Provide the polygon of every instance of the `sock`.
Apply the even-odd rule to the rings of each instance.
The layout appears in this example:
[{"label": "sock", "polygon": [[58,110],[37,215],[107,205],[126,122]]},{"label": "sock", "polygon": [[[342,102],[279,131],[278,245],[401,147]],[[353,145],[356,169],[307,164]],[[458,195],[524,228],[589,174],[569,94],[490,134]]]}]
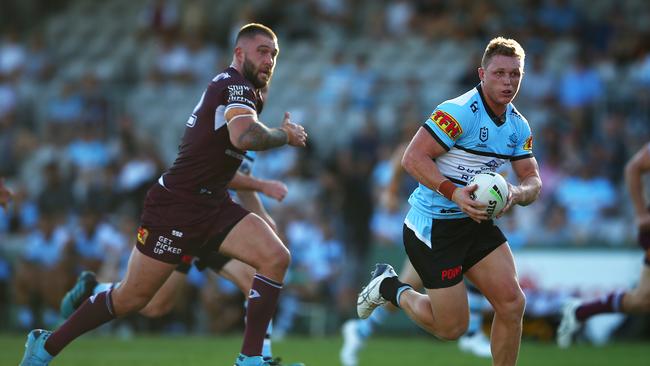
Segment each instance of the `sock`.
[{"label": "sock", "polygon": [[266,360],[270,360],[273,358],[272,351],[272,344],[271,337],[273,325],[272,326],[273,321],[271,320],[267,328],[263,343],[262,351],[262,355],[265,361]]},{"label": "sock", "polygon": [[368,319],[358,319],[358,332],[361,338],[364,339],[368,338],[369,336],[373,334],[375,329],[382,324],[389,313],[383,306],[375,309]]},{"label": "sock", "polygon": [[115,288],[120,287],[118,286],[122,283],[121,282],[111,283],[113,282],[109,282],[105,283],[98,283],[93,290],[93,295],[96,295],[102,292],[108,291]]},{"label": "sock", "polygon": [[469,323],[466,335],[471,336],[481,331],[483,316],[482,310],[485,299],[481,293],[472,291],[468,291],[469,315]]},{"label": "sock", "polygon": [[[262,353],[263,358],[266,362],[273,359],[272,350],[272,342],[271,337],[273,329],[273,320],[270,320],[263,342]],[[248,305],[248,301],[244,301],[244,309],[248,310],[247,309]],[[244,321],[246,324],[246,316],[244,316]]]},{"label": "sock", "polygon": [[84,302],[72,316],[50,335],[45,344],[45,349],[50,355],[55,356],[66,346],[72,341],[81,335],[115,318],[111,296],[111,291],[107,291],[91,297]]},{"label": "sock", "polygon": [[582,322],[594,315],[604,313],[620,312],[622,299],[625,294],[625,291],[617,291],[611,293],[608,295],[597,300],[580,305],[576,310],[575,314],[577,319]]},{"label": "sock", "polygon": [[413,288],[409,285],[399,281],[398,277],[388,277],[383,279],[380,285],[380,293],[384,299],[388,300],[397,307],[399,308],[399,298],[402,292],[408,289],[412,289]]},{"label": "sock", "polygon": [[257,356],[261,355],[265,336],[268,325],[275,312],[282,284],[267,278],[259,274],[255,274],[248,299],[248,305],[246,313],[246,324],[244,334],[244,338],[241,353],[247,356]]}]

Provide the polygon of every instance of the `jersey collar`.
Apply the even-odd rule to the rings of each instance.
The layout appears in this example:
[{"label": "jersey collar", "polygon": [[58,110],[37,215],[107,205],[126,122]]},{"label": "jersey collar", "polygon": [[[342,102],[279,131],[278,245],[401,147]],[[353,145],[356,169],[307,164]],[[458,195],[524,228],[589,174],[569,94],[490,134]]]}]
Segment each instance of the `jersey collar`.
[{"label": "jersey collar", "polygon": [[488,115],[495,125],[499,126],[499,127],[505,123],[507,114],[507,108],[506,106],[506,110],[503,115],[503,120],[493,112],[487,103],[486,103],[481,84],[479,83],[476,87],[477,90],[479,94],[484,107]]}]

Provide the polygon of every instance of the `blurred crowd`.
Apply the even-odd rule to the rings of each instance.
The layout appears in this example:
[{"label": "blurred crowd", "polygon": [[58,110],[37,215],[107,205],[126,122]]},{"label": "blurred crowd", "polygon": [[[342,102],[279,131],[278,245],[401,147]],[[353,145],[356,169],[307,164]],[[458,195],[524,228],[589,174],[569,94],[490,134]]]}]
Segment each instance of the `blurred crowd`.
[{"label": "blurred crowd", "polygon": [[[379,246],[399,246],[406,200],[416,183],[406,175],[389,205],[382,197],[395,167],[395,149],[409,140],[436,105],[478,85],[477,68],[486,42],[497,34],[517,39],[527,51],[525,76],[515,104],[529,120],[535,138],[533,150],[539,162],[544,186],[541,200],[500,220],[512,246],[632,246],[635,237],[622,172],[626,160],[650,138],[650,3],[645,1],[529,0],[525,1],[365,0],[253,1],[153,0],[148,2],[67,0],[43,11],[36,6],[22,8],[19,1],[8,2],[25,18],[37,11],[38,22],[1,22],[0,35],[0,172],[16,195],[8,210],[0,210],[0,324],[27,329],[57,323],[58,302],[83,269],[95,270],[103,281],[119,280],[132,247],[144,194],[173,159],[184,123],[208,81],[230,62],[233,33],[243,24],[253,21],[269,24],[281,37],[278,64],[262,120],[275,126],[286,109],[309,130],[311,140],[307,150],[285,148],[259,154],[252,173],[262,178],[283,180],[290,192],[282,203],[265,200],[294,256],[276,325],[280,334],[291,331],[307,309],[325,309],[338,320],[349,315],[368,262]],[[196,327],[220,332],[241,323],[241,297],[230,283],[197,272],[190,275],[193,289],[166,324],[172,329]],[[210,322],[187,322],[198,311]]]}]

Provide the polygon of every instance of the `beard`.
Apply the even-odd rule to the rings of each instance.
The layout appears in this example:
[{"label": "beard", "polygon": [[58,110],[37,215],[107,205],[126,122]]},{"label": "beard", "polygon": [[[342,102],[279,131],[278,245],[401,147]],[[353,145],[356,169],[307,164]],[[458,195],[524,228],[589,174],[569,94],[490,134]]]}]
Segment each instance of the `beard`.
[{"label": "beard", "polygon": [[267,86],[268,81],[261,80],[258,76],[259,69],[250,61],[245,57],[243,65],[243,75],[246,79],[250,81],[256,89],[261,89]]}]

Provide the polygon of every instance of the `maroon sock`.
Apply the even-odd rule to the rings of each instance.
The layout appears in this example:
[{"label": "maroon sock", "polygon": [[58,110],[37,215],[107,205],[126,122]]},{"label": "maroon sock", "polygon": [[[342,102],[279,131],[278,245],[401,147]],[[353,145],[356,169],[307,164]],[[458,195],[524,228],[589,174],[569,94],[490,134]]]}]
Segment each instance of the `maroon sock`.
[{"label": "maroon sock", "polygon": [[582,322],[594,315],[604,313],[621,312],[621,307],[622,299],[625,293],[624,291],[618,291],[610,293],[606,296],[594,301],[582,304],[576,310],[576,318]]},{"label": "maroon sock", "polygon": [[248,305],[246,313],[246,322],[243,343],[241,353],[247,356],[261,356],[264,339],[268,325],[275,312],[278,299],[282,284],[267,278],[259,274],[255,274],[248,299]]},{"label": "maroon sock", "polygon": [[45,348],[50,355],[55,356],[66,346],[72,341],[81,335],[115,318],[111,296],[112,289],[90,297],[56,330],[50,335],[45,344]]}]

